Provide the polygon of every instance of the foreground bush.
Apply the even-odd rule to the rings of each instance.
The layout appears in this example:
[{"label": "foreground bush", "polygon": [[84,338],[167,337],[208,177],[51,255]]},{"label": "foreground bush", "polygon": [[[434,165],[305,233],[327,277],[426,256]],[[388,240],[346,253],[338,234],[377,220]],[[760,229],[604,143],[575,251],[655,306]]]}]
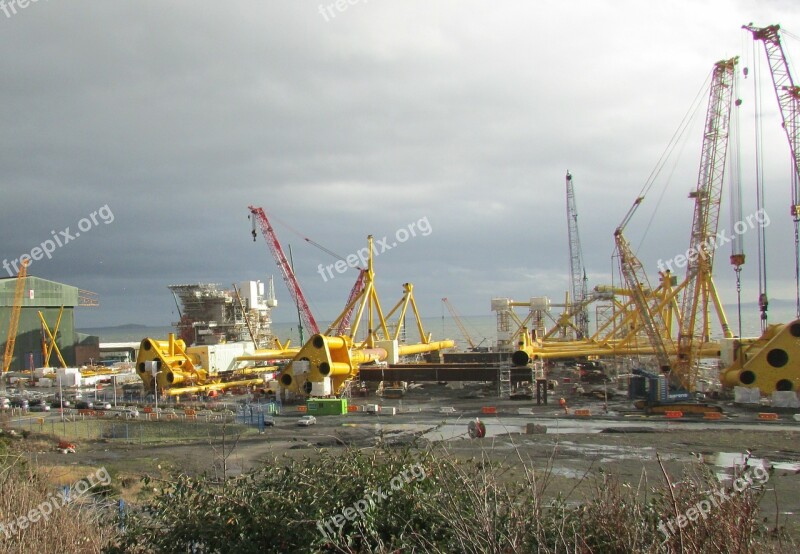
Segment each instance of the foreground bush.
[{"label": "foreground bush", "polygon": [[27,554],[33,552],[38,554],[87,553],[99,553],[118,534],[112,522],[103,520],[104,511],[97,508],[96,493],[103,487],[95,487],[83,494],[76,493],[89,488],[89,483],[76,482],[70,501],[65,501],[45,478],[44,471],[25,462],[25,458],[6,442],[0,442],[0,552]]},{"label": "foreground bush", "polygon": [[300,461],[286,459],[272,467],[223,481],[179,475],[171,483],[149,483],[158,489],[150,504],[125,516],[125,532],[108,552],[238,552],[480,552],[768,552],[766,531],[759,525],[757,505],[762,492],[757,482],[729,495],[700,518],[696,509],[724,489],[704,468],[674,484],[666,473],[654,489],[633,488],[605,475],[598,479],[591,499],[568,505],[560,496],[546,494],[548,474],[527,470],[524,479],[507,480],[504,466],[484,460],[459,461],[444,452],[406,450],[367,452],[353,449]]}]

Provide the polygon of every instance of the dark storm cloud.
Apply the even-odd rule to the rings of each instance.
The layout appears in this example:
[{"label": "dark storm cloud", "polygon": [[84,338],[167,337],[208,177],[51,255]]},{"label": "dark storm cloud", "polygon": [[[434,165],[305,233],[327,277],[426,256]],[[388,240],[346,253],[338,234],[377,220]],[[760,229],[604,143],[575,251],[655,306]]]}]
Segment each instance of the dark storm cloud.
[{"label": "dark storm cloud", "polygon": [[[0,119],[0,209],[1,257],[13,259],[107,203],[116,217],[34,265],[31,273],[99,292],[103,308],[79,314],[83,326],[126,323],[167,324],[175,318],[167,284],[190,282],[230,283],[278,273],[262,237],[253,244],[246,209],[250,203],[266,208],[285,247],[292,243],[297,273],[320,319],[334,318],[347,296],[355,271],[323,282],[316,269],[335,260],[302,239],[306,236],[345,256],[364,246],[368,233],[381,237],[425,216],[434,230],[429,236],[414,238],[376,259],[380,291],[391,304],[400,296],[402,282],[412,281],[424,312],[438,316],[441,296],[453,298],[462,313],[487,314],[491,296],[527,297],[549,295],[559,302],[567,285],[564,173],[574,173],[586,264],[594,278],[611,280],[612,231],[632,202],[716,60],[739,53],[742,22],[781,23],[788,29],[800,29],[798,9],[791,4],[742,2],[732,9],[726,1],[643,7],[637,2],[438,2],[374,0],[355,4],[326,22],[318,2],[54,1],[33,3],[9,19],[0,14]],[[629,233],[635,245],[656,212],[640,252],[648,267],[687,248],[691,210],[686,194],[696,182],[700,130],[688,142],[662,200],[649,196]],[[288,299],[280,279],[275,286],[282,303],[274,319],[292,320]],[[785,191],[775,184],[775,213],[785,214]],[[784,169],[787,158],[776,155],[768,175]],[[785,138],[777,134],[774,151],[786,152]]]}]

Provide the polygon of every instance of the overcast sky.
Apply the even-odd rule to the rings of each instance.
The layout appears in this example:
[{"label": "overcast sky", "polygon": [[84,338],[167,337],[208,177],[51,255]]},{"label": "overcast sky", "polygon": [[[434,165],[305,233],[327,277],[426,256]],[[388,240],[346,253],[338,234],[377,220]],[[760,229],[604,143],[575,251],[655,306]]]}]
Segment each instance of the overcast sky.
[{"label": "overcast sky", "polygon": [[[346,257],[365,245],[368,233],[394,247],[376,256],[377,287],[385,306],[400,299],[403,282],[412,282],[423,315],[441,315],[441,297],[448,296],[462,314],[489,315],[491,297],[527,298],[545,295],[560,303],[569,284],[564,179],[567,169],[574,175],[582,243],[591,286],[612,281],[613,232],[641,189],[717,61],[737,55],[753,69],[752,41],[739,29],[743,23],[774,24],[800,35],[800,4],[794,1],[603,1],[349,0],[336,6],[333,0],[185,1],[43,0],[0,14],[0,260],[14,261],[56,235],[63,244],[30,267],[29,273],[99,293],[102,307],[78,311],[79,328],[134,323],[164,326],[177,319],[169,284],[203,282],[230,283],[275,275],[279,307],[272,316],[277,322],[294,320],[288,294],[262,236],[252,242],[247,205],[265,208],[284,247],[292,246],[296,272],[318,320],[338,316],[357,272],[320,274],[317,269],[337,260],[303,240],[305,236]],[[696,185],[707,91],[685,141],[626,231],[654,280],[657,260],[671,258],[688,247],[692,205],[686,195]],[[773,92],[763,97],[764,169],[767,194],[769,285],[772,298],[794,299],[794,259],[789,211],[790,155]],[[745,301],[758,297],[755,231],[746,236]],[[736,300],[727,245],[718,254],[717,279],[725,302]],[[746,215],[755,211],[753,148],[742,147]],[[743,135],[753,136],[753,73],[741,86]],[[788,56],[800,60],[800,42],[786,35]],[[720,224],[729,227],[727,193]],[[418,236],[401,233],[413,223]]]}]

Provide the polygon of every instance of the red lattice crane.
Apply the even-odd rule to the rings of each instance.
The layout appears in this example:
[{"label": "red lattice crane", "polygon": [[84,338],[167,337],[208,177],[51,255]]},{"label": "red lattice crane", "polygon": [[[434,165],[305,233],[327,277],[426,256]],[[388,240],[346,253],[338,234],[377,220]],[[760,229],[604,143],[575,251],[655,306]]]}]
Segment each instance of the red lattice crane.
[{"label": "red lattice crane", "polygon": [[319,329],[297,279],[285,255],[274,231],[262,207],[249,206],[253,222],[253,240],[257,239],[255,226],[257,222],[280,270],[291,297],[298,309],[302,321],[311,334],[319,334]]},{"label": "red lattice crane", "polygon": [[[789,63],[781,43],[780,26],[776,25],[760,28],[744,24],[743,29],[750,31],[754,39],[763,42],[768,60],[774,87],[782,119],[782,124],[790,146],[793,166],[790,213],[794,224],[795,246],[796,312],[800,318],[800,156],[800,86],[795,85],[790,70]],[[762,313],[762,321],[766,321],[767,300],[765,291],[759,300]]]},{"label": "red lattice crane", "polygon": [[367,273],[366,269],[361,268],[356,281],[350,292],[346,305],[345,310],[338,323],[335,330],[337,336],[346,335],[349,329],[352,317],[356,304],[355,300],[360,296],[364,289]]}]

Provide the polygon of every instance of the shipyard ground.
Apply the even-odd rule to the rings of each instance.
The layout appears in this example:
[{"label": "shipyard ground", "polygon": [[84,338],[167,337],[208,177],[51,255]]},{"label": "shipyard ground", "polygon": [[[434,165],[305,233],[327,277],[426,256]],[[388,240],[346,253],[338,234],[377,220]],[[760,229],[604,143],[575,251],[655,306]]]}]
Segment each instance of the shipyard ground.
[{"label": "shipyard ground", "polygon": [[[758,412],[723,403],[725,419],[705,422],[700,416],[669,420],[662,416],[644,417],[621,398],[607,401],[571,396],[567,402],[571,413],[578,407],[588,408],[593,415],[584,418],[566,414],[552,395],[547,406],[531,400],[498,400],[489,387],[476,385],[458,390],[432,383],[408,392],[402,400],[354,399],[355,404],[377,403],[403,411],[393,416],[356,412],[341,416],[319,416],[316,425],[305,428],[295,425],[301,413],[289,406],[263,434],[252,428],[243,434],[227,433],[223,441],[221,433],[204,440],[166,442],[158,444],[132,444],[103,440],[79,443],[77,453],[66,455],[54,451],[47,440],[32,441],[30,456],[42,467],[52,467],[55,480],[64,481],[66,475],[80,475],[83,468],[105,466],[112,475],[118,491],[130,502],[147,494],[139,479],[144,474],[167,479],[171,471],[219,475],[224,465],[229,475],[280,462],[281,457],[314,457],[322,448],[334,452],[345,447],[370,448],[381,443],[398,447],[433,448],[457,457],[487,456],[507,463],[512,469],[504,474],[504,479],[520,479],[523,463],[548,479],[547,495],[565,494],[569,502],[579,502],[589,496],[600,472],[612,473],[634,486],[664,481],[660,463],[676,482],[686,473],[708,468],[724,480],[738,463],[773,467],[761,505],[767,525],[783,527],[794,541],[800,544],[800,446],[800,425],[791,414],[781,414],[779,421],[759,421]],[[468,438],[467,423],[478,416],[486,424],[487,436],[479,439]],[[484,407],[494,408],[498,414],[483,414]]]}]

